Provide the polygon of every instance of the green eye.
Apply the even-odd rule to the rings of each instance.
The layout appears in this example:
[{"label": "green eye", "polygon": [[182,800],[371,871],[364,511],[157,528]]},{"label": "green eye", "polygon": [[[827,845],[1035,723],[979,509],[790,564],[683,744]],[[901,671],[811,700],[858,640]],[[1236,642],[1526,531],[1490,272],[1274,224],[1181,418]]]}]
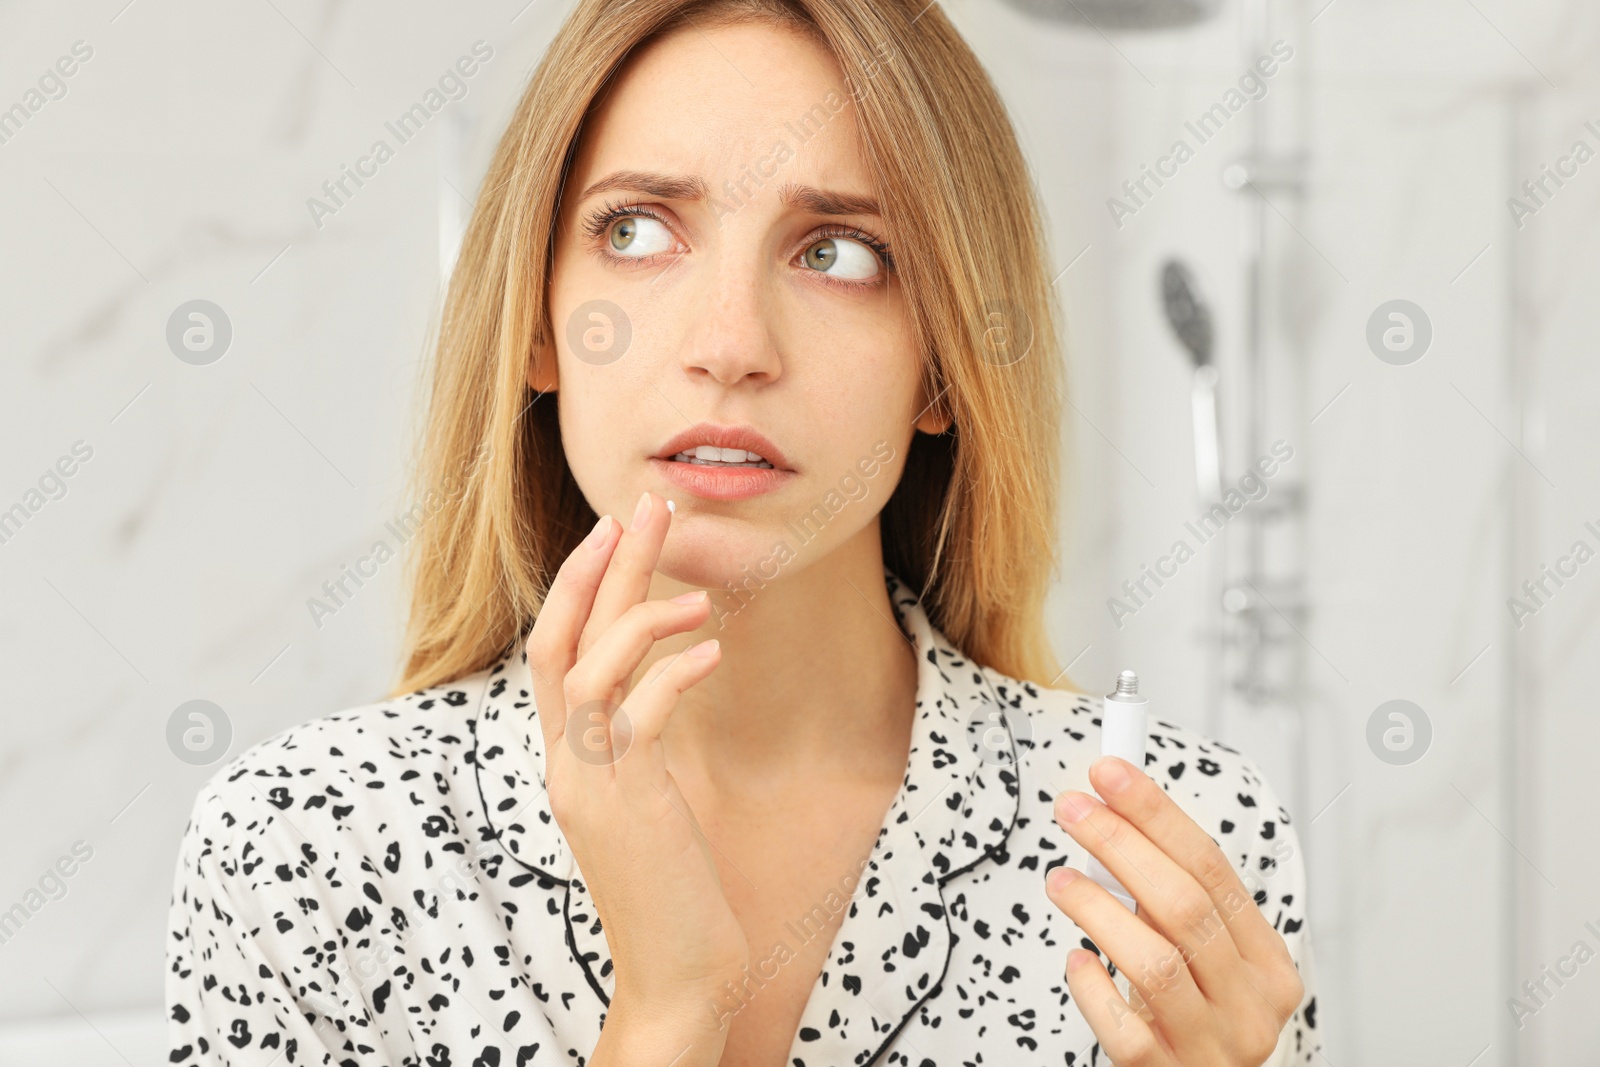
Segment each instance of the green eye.
[{"label": "green eye", "polygon": [[870,278],[879,273],[881,266],[877,253],[862,243],[851,239],[830,237],[816,241],[804,251],[802,258],[808,268],[837,277],[858,280]]},{"label": "green eye", "polygon": [[671,232],[658,220],[645,216],[622,216],[611,223],[607,231],[607,243],[613,252],[631,258],[642,258],[672,250],[675,242]]},{"label": "green eye", "polygon": [[819,271],[826,271],[837,259],[838,255],[835,243],[831,238],[817,243],[806,250],[805,259],[808,266]]},{"label": "green eye", "polygon": [[626,250],[636,237],[637,229],[632,219],[625,218],[617,221],[611,232],[610,242],[613,248],[619,251]]}]

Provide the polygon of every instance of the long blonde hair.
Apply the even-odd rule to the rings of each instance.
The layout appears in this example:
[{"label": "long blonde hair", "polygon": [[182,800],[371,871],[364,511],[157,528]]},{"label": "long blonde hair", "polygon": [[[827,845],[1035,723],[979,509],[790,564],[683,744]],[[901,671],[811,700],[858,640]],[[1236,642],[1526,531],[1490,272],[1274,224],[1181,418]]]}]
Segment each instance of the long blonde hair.
[{"label": "long blonde hair", "polygon": [[848,79],[864,155],[873,174],[910,320],[924,351],[927,394],[954,421],[943,435],[915,433],[904,474],[880,516],[885,564],[920,594],[931,622],[971,659],[1011,676],[1049,686],[1059,677],[1043,624],[1043,603],[1057,564],[1056,513],[1061,460],[1058,431],[1064,383],[1040,207],[1008,116],[985,71],[936,3],[907,0],[580,0],[538,65],[490,164],[448,287],[411,494],[422,512],[408,565],[411,593],[403,673],[391,696],[455,680],[493,663],[529,630],[557,567],[598,519],[575,483],[561,446],[554,399],[527,385],[528,362],[549,337],[547,286],[561,193],[585,116],[627,57],[641,44],[679,27],[759,20],[810,32],[830,49]]}]

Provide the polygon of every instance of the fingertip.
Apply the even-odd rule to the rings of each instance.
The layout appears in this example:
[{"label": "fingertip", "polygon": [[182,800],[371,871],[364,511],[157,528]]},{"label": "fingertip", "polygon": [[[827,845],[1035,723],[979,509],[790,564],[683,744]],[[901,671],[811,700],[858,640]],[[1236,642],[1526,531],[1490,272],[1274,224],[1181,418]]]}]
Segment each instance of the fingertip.
[{"label": "fingertip", "polygon": [[1086,793],[1075,791],[1067,791],[1057,796],[1055,804],[1055,810],[1058,821],[1066,824],[1079,822],[1093,812],[1098,800]]},{"label": "fingertip", "polygon": [[552,587],[564,582],[579,586],[593,584],[609,565],[611,553],[619,539],[617,535],[622,525],[608,513],[601,516],[589,533],[584,536],[580,546],[568,554],[558,569]]},{"label": "fingertip", "polygon": [[585,540],[585,544],[592,550],[600,550],[609,539],[614,522],[611,515],[608,513],[601,516],[592,530]]},{"label": "fingertip", "polygon": [[649,490],[645,490],[641,496],[633,514],[629,527],[629,532],[636,532],[644,528],[654,513],[654,495]]},{"label": "fingertip", "polygon": [[1047,877],[1047,888],[1053,894],[1059,894],[1068,884],[1079,876],[1079,872],[1071,867],[1061,866],[1052,870]]},{"label": "fingertip", "polygon": [[594,526],[560,562],[546,589],[539,618],[553,618],[568,611],[587,610],[610,563],[611,553],[617,540],[616,532],[620,525],[609,513],[600,517]]},{"label": "fingertip", "polygon": [[1137,769],[1128,761],[1113,755],[1102,755],[1092,763],[1089,773],[1102,797],[1123,792],[1135,782],[1134,774]]}]

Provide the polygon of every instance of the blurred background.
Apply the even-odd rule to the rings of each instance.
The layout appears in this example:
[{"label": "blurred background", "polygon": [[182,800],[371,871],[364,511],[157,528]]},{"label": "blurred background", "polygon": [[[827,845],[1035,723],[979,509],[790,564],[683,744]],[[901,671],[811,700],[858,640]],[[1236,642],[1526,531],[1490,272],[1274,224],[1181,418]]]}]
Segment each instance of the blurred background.
[{"label": "blurred background", "polygon": [[[1041,191],[1068,333],[1066,564],[1051,597],[1051,634],[1076,686],[1104,693],[1124,666],[1138,670],[1158,716],[1220,738],[1256,758],[1292,812],[1311,873],[1311,924],[1328,1064],[1496,1067],[1592,1062],[1600,1047],[1600,723],[1592,697],[1600,683],[1600,372],[1594,332],[1600,271],[1600,8],[1564,0],[946,0],[1008,102]],[[195,792],[226,756],[298,722],[377,699],[395,674],[403,593],[397,559],[329,596],[397,515],[425,346],[479,177],[524,81],[568,9],[566,1],[99,0],[0,4],[0,646],[6,728],[0,735],[0,1064],[152,1065],[164,1062],[163,935],[177,843]],[[426,96],[463,55],[476,69],[434,108]],[[399,132],[391,124],[421,101],[431,118]]]}]

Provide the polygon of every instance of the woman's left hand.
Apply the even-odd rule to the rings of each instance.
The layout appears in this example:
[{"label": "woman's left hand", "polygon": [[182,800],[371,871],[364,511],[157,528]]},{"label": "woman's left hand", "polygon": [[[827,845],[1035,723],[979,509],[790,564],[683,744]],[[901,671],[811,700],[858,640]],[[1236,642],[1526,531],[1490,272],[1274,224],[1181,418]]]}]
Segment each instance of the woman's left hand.
[{"label": "woman's left hand", "polygon": [[1283,937],[1269,924],[1220,846],[1141,770],[1116,757],[1100,757],[1090,768],[1090,781],[1106,802],[1082,792],[1063,792],[1055,801],[1056,822],[1114,875],[1139,903],[1137,915],[1084,873],[1060,866],[1047,876],[1046,893],[1116,965],[1132,986],[1125,1000],[1095,953],[1080,948],[1067,953],[1068,988],[1107,1056],[1119,1067],[1259,1067],[1273,1052],[1281,1032],[1303,997],[1304,986]]}]

